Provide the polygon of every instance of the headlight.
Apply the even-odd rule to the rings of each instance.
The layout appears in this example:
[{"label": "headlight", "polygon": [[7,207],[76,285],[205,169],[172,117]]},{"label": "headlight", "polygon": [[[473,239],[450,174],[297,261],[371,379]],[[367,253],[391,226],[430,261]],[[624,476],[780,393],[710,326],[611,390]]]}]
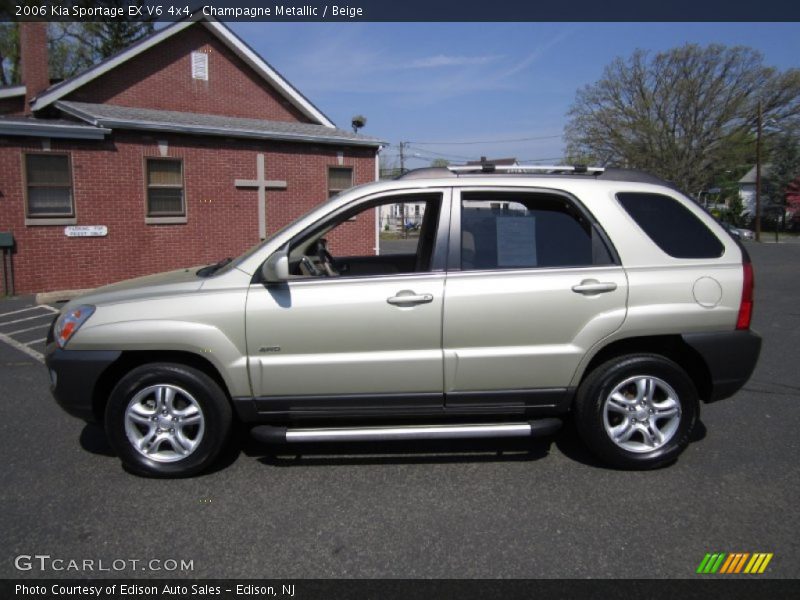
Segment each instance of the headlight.
[{"label": "headlight", "polygon": [[54,329],[54,337],[56,342],[60,348],[64,348],[67,343],[78,330],[81,326],[95,311],[95,307],[91,305],[80,305],[60,315],[56,322]]}]

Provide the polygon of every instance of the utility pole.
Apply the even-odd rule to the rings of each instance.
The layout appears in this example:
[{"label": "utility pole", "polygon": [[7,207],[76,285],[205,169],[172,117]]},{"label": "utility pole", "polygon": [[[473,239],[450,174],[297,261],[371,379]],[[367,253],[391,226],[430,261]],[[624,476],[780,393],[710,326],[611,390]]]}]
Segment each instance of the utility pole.
[{"label": "utility pole", "polygon": [[407,142],[401,141],[399,145],[400,170],[400,175],[404,174],[405,170],[404,163],[404,152]]},{"label": "utility pole", "polygon": [[755,202],[755,240],[760,242],[761,224],[761,148],[762,126],[762,102],[759,100],[757,108],[757,125],[756,148],[756,179]]},{"label": "utility pole", "polygon": [[[405,204],[401,202],[400,205],[400,217],[401,229],[402,235],[404,239],[407,237],[407,233],[405,225]],[[403,175],[405,172],[404,161],[404,152],[405,146],[409,143],[401,141],[399,147],[400,169],[400,175]]]}]

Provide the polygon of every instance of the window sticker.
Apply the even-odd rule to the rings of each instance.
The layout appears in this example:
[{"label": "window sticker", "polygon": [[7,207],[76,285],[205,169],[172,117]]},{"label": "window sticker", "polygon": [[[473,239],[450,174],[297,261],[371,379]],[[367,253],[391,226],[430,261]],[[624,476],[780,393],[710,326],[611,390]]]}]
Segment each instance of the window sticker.
[{"label": "window sticker", "polygon": [[530,215],[522,217],[501,217],[496,219],[497,249],[497,267],[535,267],[537,263],[535,217]]}]

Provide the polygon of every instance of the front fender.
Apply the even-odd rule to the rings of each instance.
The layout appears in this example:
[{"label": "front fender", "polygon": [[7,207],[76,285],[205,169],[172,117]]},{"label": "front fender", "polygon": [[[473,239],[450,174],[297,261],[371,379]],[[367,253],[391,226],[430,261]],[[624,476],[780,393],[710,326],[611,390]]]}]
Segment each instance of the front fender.
[{"label": "front fender", "polygon": [[140,320],[97,324],[86,323],[66,346],[70,350],[160,351],[178,351],[196,354],[211,362],[223,378],[231,396],[251,396],[247,367],[247,358],[244,349],[244,337],[237,343],[216,326],[198,322],[169,319],[144,319]]}]

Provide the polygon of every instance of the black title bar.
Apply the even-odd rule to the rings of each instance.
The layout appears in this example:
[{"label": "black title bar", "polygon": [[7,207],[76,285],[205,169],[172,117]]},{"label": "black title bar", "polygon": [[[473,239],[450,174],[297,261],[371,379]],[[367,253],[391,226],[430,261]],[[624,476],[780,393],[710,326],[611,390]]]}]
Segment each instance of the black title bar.
[{"label": "black title bar", "polygon": [[66,579],[55,580],[35,579],[0,580],[0,597],[4,600],[40,599],[79,600],[94,598],[105,600],[168,600],[172,599],[265,600],[399,600],[403,599],[514,600],[588,599],[621,600],[644,598],[651,600],[737,599],[769,598],[773,600],[796,598],[800,589],[796,580],[775,580],[745,577],[711,579],[703,575],[694,579],[672,580],[377,580],[191,580],[184,579],[166,580]]},{"label": "black title bar", "polygon": [[665,2],[648,2],[640,0],[572,0],[568,2],[537,1],[491,2],[484,0],[404,0],[392,2],[385,0],[346,0],[340,3],[309,1],[288,2],[256,0],[0,0],[0,20],[93,21],[103,21],[119,19],[170,22],[202,15],[224,21],[270,21],[275,22],[320,21],[347,22],[535,22],[551,21],[572,22],[747,22],[800,21],[800,2],[783,0],[703,0],[672,0]]}]

